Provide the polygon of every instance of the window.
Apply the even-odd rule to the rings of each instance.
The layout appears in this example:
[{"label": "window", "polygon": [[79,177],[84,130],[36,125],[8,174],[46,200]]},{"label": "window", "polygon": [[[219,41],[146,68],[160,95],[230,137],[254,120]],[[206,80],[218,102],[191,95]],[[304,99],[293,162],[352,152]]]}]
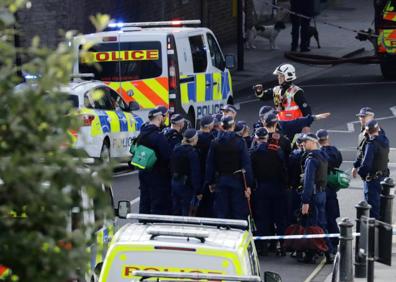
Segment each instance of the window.
[{"label": "window", "polygon": [[106,43],[98,44],[90,48],[84,56],[80,56],[79,67],[79,73],[93,73],[96,79],[103,81],[129,81],[145,79],[157,77],[162,74],[161,43],[156,41],[152,42],[126,42]]},{"label": "window", "polygon": [[214,66],[219,69],[219,70],[224,71],[225,67],[225,61],[221,52],[220,48],[217,43],[215,39],[212,34],[208,33],[207,36],[208,43],[209,47],[212,64]]},{"label": "window", "polygon": [[202,35],[199,35],[195,36],[189,37],[190,46],[192,55],[194,74],[195,73],[205,72],[207,68],[207,58],[206,49],[204,45],[203,37]]},{"label": "window", "polygon": [[127,109],[127,105],[118,93],[113,90],[109,88],[106,88],[106,94],[111,101],[115,108],[118,110],[126,111]]},{"label": "window", "polygon": [[77,108],[78,108],[79,104],[79,97],[77,95],[69,94],[71,95],[66,94],[67,96],[67,101],[71,103],[72,107]]},{"label": "window", "polygon": [[90,108],[106,110],[114,110],[114,105],[110,99],[106,92],[107,88],[95,88],[86,93],[85,97],[84,98],[84,103],[85,107]]}]

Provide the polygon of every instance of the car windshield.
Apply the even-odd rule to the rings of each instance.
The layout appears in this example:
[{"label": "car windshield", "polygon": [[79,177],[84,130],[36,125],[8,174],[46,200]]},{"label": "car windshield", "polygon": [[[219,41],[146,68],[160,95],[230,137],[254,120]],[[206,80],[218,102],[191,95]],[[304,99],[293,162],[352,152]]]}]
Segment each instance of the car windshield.
[{"label": "car windshield", "polygon": [[129,81],[152,78],[160,76],[162,72],[161,47],[161,43],[156,41],[150,42],[121,42],[103,43],[95,45],[88,50],[88,52],[80,53],[79,68],[79,73],[93,73],[96,79],[103,81]]}]

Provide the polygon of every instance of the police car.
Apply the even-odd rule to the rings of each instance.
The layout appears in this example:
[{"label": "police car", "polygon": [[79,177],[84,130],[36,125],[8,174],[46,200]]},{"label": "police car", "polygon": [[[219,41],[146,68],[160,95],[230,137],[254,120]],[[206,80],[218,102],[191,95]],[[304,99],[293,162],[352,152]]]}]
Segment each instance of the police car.
[{"label": "police car", "polygon": [[74,65],[74,73],[94,73],[95,79],[103,81],[122,96],[125,101],[136,101],[142,109],[136,114],[146,119],[149,110],[159,105],[167,106],[170,111],[181,114],[195,125],[204,115],[218,113],[223,104],[233,104],[231,76],[229,69],[234,66],[235,57],[231,55],[225,57],[222,52],[215,36],[211,30],[201,27],[186,27],[186,25],[198,25],[200,21],[185,21],[126,23],[116,23],[109,25],[116,30],[78,36],[74,39],[74,44],[80,60]]},{"label": "police car", "polygon": [[[259,263],[252,235],[249,229],[247,221],[218,219],[136,214],[128,214],[127,219],[132,220],[139,220],[139,223],[127,223],[115,234],[108,251],[98,280],[102,282],[109,281],[132,281],[137,278],[134,271],[141,271],[183,273],[196,273],[208,275],[227,275],[256,277],[252,281],[259,281],[260,274]],[[125,209],[119,208],[119,217]]]},{"label": "police car", "polygon": [[69,131],[74,147],[83,149],[90,158],[115,159],[122,161],[128,161],[130,157],[129,149],[133,138],[137,136],[136,126],[144,121],[131,111],[139,109],[137,103],[131,103],[127,104],[115,91],[101,81],[75,81],[64,87],[62,87],[61,91],[68,94],[68,99],[72,104],[74,108],[73,114],[78,115],[82,121],[82,127],[77,131]]}]

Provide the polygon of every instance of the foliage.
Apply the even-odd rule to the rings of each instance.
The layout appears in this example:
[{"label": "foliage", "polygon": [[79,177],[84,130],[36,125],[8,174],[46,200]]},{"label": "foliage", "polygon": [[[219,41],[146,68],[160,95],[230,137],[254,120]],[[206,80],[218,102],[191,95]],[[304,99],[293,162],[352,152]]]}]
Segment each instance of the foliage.
[{"label": "foliage", "polygon": [[[26,50],[16,50],[14,46],[14,13],[25,4],[23,0],[5,0],[0,2],[0,264],[12,269],[12,274],[6,280],[35,282],[66,281],[79,267],[83,273],[89,264],[87,248],[94,226],[86,226],[72,232],[67,228],[70,223],[70,215],[72,208],[80,207],[80,201],[75,200],[83,187],[91,198],[96,197],[102,183],[108,183],[111,178],[111,169],[109,165],[101,164],[88,166],[84,164],[84,154],[80,151],[73,149],[68,133],[69,129],[78,130],[80,122],[76,115],[70,114],[72,105],[67,102],[67,95],[62,93],[60,86],[68,83],[74,59],[72,49],[67,43],[72,39],[73,33],[65,33],[66,41],[59,44],[55,51],[40,47],[39,38],[33,39],[31,47]],[[20,52],[24,63],[23,70],[39,76],[33,83],[17,86],[21,81],[17,74],[15,63],[16,51]]]}]

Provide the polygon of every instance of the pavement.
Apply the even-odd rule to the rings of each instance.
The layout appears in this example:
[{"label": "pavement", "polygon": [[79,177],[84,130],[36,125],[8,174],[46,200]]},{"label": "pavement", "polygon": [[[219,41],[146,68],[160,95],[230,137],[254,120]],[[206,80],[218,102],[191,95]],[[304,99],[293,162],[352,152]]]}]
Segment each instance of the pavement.
[{"label": "pavement", "polygon": [[[319,32],[320,44],[322,48],[317,48],[315,39],[311,38],[311,52],[308,54],[338,57],[344,57],[353,54],[357,55],[364,52],[366,56],[374,53],[373,47],[369,41],[362,42],[355,39],[356,33],[347,29],[360,30],[364,30],[370,27],[373,28],[373,21],[374,13],[372,0],[346,1],[348,0],[338,0],[330,2],[326,9],[316,18],[316,25]],[[254,84],[261,83],[269,87],[276,84],[276,79],[272,73],[277,66],[283,63],[292,63],[296,68],[298,78],[311,77],[318,73],[324,74],[323,70],[331,68],[331,65],[308,65],[289,61],[284,57],[285,52],[290,51],[291,35],[291,24],[287,23],[287,28],[278,35],[276,43],[278,49],[270,51],[268,39],[258,37],[255,42],[257,49],[244,49],[244,71],[233,70],[232,74],[234,94],[237,99],[247,95],[248,91]],[[396,268],[387,266],[379,263],[375,263],[375,281],[392,281],[396,275]],[[312,277],[311,281],[331,281],[331,273],[326,278],[325,272],[321,275],[319,269],[317,277]],[[235,44],[234,45],[224,46],[223,50],[225,54],[234,54],[237,58],[237,48]],[[392,260],[395,261],[396,257],[396,239],[394,235],[392,249]],[[357,180],[353,180],[350,187],[361,190],[362,184]],[[326,22],[345,28],[346,29],[339,28],[326,24]],[[340,198],[344,198],[349,199],[348,195],[340,195]],[[366,279],[359,279],[355,278],[354,281],[366,281]],[[352,190],[346,190],[342,193],[348,194]],[[285,8],[285,2],[281,4]],[[346,213],[351,215],[351,211]],[[348,81],[347,76],[344,80]],[[328,268],[332,266],[325,266]]]},{"label": "pavement", "polygon": [[[350,29],[359,30],[369,28],[372,24],[374,14],[372,0],[346,1],[348,0],[334,0],[329,3],[326,9],[322,11],[320,15],[316,17],[316,24],[319,34],[320,44],[322,48],[318,49],[315,41],[312,37],[311,44],[311,50],[308,54],[342,57],[362,48],[366,50],[373,50],[372,45],[367,41],[362,42],[355,39],[355,33],[322,23],[323,22],[334,24]],[[291,37],[291,24],[287,23],[286,29],[280,32],[276,40],[277,50],[270,50],[268,40],[260,37],[256,38],[255,44],[257,49],[244,49],[244,71],[232,70],[233,87],[236,98],[238,98],[240,93],[258,83],[269,85],[276,82],[275,78],[272,74],[273,70],[279,65],[286,62],[292,63],[296,68],[298,78],[313,74],[325,68],[330,68],[330,65],[320,66],[306,65],[289,61],[284,57],[284,53],[290,51]],[[234,54],[237,58],[237,47],[235,43],[234,45],[223,46],[223,50],[225,54]],[[287,2],[280,2],[283,7],[287,6]]]}]

